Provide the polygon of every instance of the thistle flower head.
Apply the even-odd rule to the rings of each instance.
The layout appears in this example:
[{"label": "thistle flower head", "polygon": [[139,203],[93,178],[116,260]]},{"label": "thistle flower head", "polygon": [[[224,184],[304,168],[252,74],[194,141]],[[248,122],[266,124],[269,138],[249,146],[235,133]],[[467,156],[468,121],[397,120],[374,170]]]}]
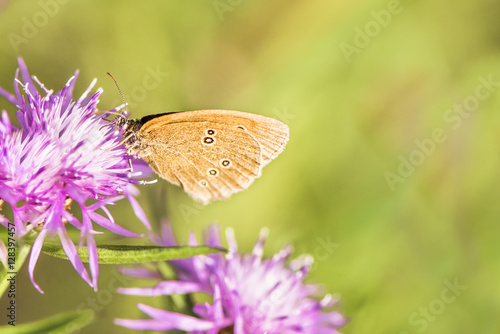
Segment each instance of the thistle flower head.
[{"label": "thistle flower head", "polygon": [[[131,202],[137,215],[148,228],[149,223],[134,197],[138,192],[133,186],[126,151],[119,143],[122,135],[118,129],[96,113],[102,88],[88,96],[95,84],[95,80],[78,100],[73,99],[72,94],[78,71],[70,79],[61,91],[56,92],[46,89],[35,77],[31,78],[23,60],[19,58],[19,66],[14,84],[15,94],[11,94],[0,87],[0,95],[16,106],[19,127],[13,126],[6,111],[2,112],[0,120],[0,201],[8,203],[12,211],[13,222],[0,214],[0,223],[5,226],[14,225],[19,238],[34,230],[39,232],[33,244],[29,262],[29,272],[33,285],[41,292],[40,287],[35,283],[33,275],[35,266],[47,235],[57,235],[71,263],[85,281],[97,289],[98,265],[97,252],[94,235],[100,233],[94,230],[94,223],[117,234],[132,237],[140,236],[117,225],[107,207],[125,197]],[[87,245],[91,280],[66,229],[69,224],[80,231],[80,245]],[[76,218],[70,211],[77,211],[79,206],[81,219]],[[97,213],[100,208],[105,215]]]},{"label": "thistle flower head", "polygon": [[[116,319],[116,324],[133,329],[165,331],[177,329],[196,334],[259,334],[308,333],[312,334],[327,333],[336,334],[338,328],[346,324],[346,319],[337,311],[331,309],[338,301],[329,294],[320,299],[316,299],[321,290],[319,286],[302,282],[310,269],[311,258],[296,259],[286,264],[291,254],[291,247],[286,247],[269,259],[262,258],[263,248],[267,233],[264,229],[250,255],[239,255],[232,229],[226,233],[230,251],[225,255],[216,254],[207,256],[198,256],[190,259],[170,261],[179,279],[161,281],[153,287],[145,288],[122,288],[118,291],[125,294],[151,296],[181,293],[203,292],[212,297],[213,303],[196,304],[192,310],[196,317],[159,309],[143,304],[138,304],[138,308],[152,318],[144,320]],[[137,277],[156,279],[161,277],[159,273],[141,268],[123,268],[123,273]],[[169,226],[165,224],[161,238],[156,236],[152,241],[165,246],[177,245]],[[205,239],[205,243],[210,246],[221,247],[218,228],[212,225]],[[190,245],[197,245],[195,237],[191,234]]]}]

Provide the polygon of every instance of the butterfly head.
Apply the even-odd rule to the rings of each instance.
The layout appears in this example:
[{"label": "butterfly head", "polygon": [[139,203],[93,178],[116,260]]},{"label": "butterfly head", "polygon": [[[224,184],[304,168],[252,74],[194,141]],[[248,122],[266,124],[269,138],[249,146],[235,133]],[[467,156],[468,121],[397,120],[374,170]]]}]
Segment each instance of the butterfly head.
[{"label": "butterfly head", "polygon": [[122,123],[121,127],[125,126],[124,129],[124,137],[126,138],[137,133],[142,126],[143,124],[140,120],[136,119],[127,119],[124,121],[118,121]]},{"label": "butterfly head", "polygon": [[118,129],[122,129],[128,123],[128,119],[125,114],[126,113],[118,113],[117,116],[110,122]]},{"label": "butterfly head", "polygon": [[119,120],[117,121],[121,123],[121,128],[125,130],[123,130],[124,143],[130,154],[135,155],[140,155],[140,153],[143,148],[139,137],[137,133],[139,131],[143,124],[140,120],[136,119],[125,119],[125,121]]}]

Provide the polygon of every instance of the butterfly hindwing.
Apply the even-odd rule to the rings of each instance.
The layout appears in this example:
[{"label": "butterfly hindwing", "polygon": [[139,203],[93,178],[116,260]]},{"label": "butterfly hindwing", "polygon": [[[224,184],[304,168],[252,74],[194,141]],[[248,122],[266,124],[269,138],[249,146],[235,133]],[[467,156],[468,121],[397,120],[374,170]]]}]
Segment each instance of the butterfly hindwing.
[{"label": "butterfly hindwing", "polygon": [[[214,200],[227,198],[235,192],[240,191],[248,187],[256,177],[260,176],[263,158],[261,145],[247,129],[238,122],[231,124],[215,119],[208,120],[204,116],[179,123],[174,119],[163,120],[160,125],[146,123],[138,134],[148,143],[144,158],[160,176],[175,184],[179,185],[195,199],[203,203],[207,203]],[[173,116],[169,114],[160,118]]]}]

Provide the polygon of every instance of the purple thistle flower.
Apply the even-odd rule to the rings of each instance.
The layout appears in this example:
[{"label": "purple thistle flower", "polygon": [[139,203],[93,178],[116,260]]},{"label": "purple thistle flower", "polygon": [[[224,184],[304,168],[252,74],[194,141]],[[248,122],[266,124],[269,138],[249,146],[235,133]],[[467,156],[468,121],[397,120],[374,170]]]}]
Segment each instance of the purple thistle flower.
[{"label": "purple thistle flower", "polygon": [[[182,314],[154,308],[143,304],[138,304],[138,308],[152,318],[144,320],[116,319],[114,323],[131,329],[165,331],[177,329],[196,334],[277,334],[290,333],[330,334],[341,333],[336,330],[346,324],[346,319],[337,311],[328,309],[336,305],[338,300],[327,294],[320,300],[312,298],[320,294],[320,286],[303,283],[312,263],[312,257],[297,258],[286,265],[292,251],[291,247],[286,247],[269,259],[262,259],[263,247],[267,234],[266,230],[262,231],[252,253],[247,255],[238,255],[236,242],[232,230],[228,229],[225,234],[230,248],[226,255],[214,254],[206,256],[198,256],[188,259],[169,261],[179,279],[162,281],[152,287],[140,288],[120,288],[119,292],[123,294],[153,296],[203,292],[214,298],[212,303],[196,304],[192,310],[197,317]],[[159,272],[143,268],[123,268],[122,273],[139,278],[161,279]],[[177,243],[168,224],[164,224],[161,238],[156,236],[152,237],[152,242],[165,246],[175,246]],[[217,247],[222,247],[217,226],[211,226],[205,239],[206,245]],[[191,233],[189,245],[193,246],[197,245],[195,236]]]},{"label": "purple thistle flower", "polygon": [[[33,76],[39,87],[34,84],[23,61],[20,57],[14,85],[15,96],[0,87],[0,95],[16,106],[18,110],[16,114],[20,127],[12,125],[7,113],[3,111],[0,120],[0,205],[7,203],[12,210],[17,237],[22,237],[33,230],[39,232],[33,244],[28,267],[31,280],[36,289],[43,293],[32,276],[46,236],[57,235],[68,258],[81,277],[96,290],[99,271],[96,246],[94,235],[101,233],[94,230],[93,223],[120,235],[131,237],[141,236],[117,225],[107,207],[125,197],[129,200],[141,221],[150,229],[149,222],[134,197],[138,191],[131,183],[138,183],[132,180],[125,147],[117,145],[121,142],[122,133],[96,112],[102,89],[98,89],[91,97],[87,97],[95,84],[96,79],[76,102],[71,98],[78,71],[69,80],[62,90],[55,93],[47,89]],[[67,223],[80,231],[79,247],[86,244],[89,256],[90,279],[86,268],[78,255],[77,250],[66,229]],[[70,208],[74,209],[77,204],[81,211],[81,221],[70,213]],[[0,214],[0,223],[7,228],[9,220]],[[97,213],[99,208],[106,216]]]}]

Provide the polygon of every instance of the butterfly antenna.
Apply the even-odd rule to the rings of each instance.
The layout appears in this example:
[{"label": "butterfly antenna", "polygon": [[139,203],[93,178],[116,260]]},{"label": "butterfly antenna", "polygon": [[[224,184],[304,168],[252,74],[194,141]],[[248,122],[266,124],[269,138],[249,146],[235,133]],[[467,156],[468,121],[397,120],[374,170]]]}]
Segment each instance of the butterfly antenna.
[{"label": "butterfly antenna", "polygon": [[[128,115],[128,112],[127,103],[126,103],[120,88],[118,84],[116,79],[114,77],[110,72],[107,72],[107,73],[113,80],[114,81],[117,88],[124,104],[125,106],[125,110]],[[120,114],[123,118],[124,116]]]}]

